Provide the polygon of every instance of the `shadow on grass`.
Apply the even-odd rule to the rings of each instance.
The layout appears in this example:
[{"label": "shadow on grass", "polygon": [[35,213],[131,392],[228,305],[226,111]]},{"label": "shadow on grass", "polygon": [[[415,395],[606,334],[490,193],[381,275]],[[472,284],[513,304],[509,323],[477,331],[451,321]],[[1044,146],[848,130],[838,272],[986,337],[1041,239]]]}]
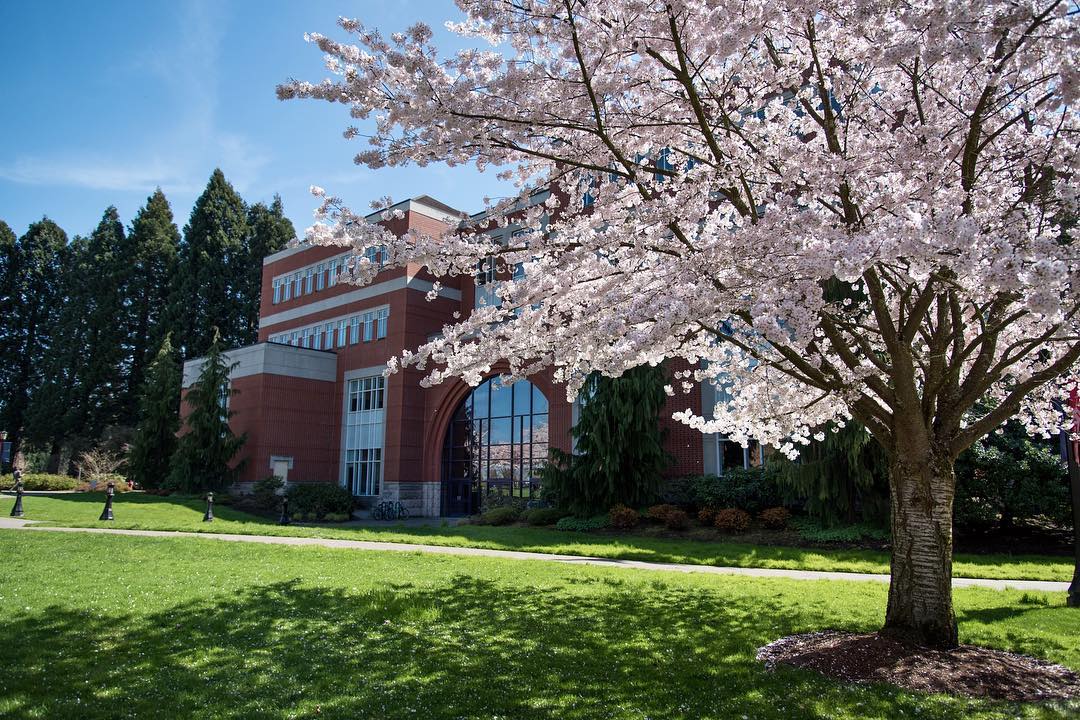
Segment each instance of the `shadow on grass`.
[{"label": "shadow on grass", "polygon": [[913,696],[885,687],[844,687],[802,671],[765,672],[754,658],[754,648],[782,635],[814,628],[814,614],[757,597],[743,601],[652,581],[647,592],[612,578],[572,577],[573,595],[550,588],[512,587],[458,574],[431,587],[399,582],[367,592],[277,582],[192,601],[148,614],[128,614],[119,609],[109,616],[54,605],[32,615],[17,611],[0,620],[0,713],[9,718],[56,717],[109,718],[118,716],[268,718],[302,717],[467,718],[782,718],[931,716],[957,719],[971,716],[973,706],[964,701]]}]

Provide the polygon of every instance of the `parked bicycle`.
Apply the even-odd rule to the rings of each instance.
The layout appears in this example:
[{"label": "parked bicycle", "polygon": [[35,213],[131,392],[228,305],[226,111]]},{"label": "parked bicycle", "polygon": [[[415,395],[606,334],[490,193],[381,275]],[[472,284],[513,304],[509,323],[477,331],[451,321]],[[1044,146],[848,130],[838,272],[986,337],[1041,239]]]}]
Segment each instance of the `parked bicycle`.
[{"label": "parked bicycle", "polygon": [[403,520],[409,517],[408,509],[399,501],[382,501],[375,505],[372,510],[372,518],[376,520]]}]

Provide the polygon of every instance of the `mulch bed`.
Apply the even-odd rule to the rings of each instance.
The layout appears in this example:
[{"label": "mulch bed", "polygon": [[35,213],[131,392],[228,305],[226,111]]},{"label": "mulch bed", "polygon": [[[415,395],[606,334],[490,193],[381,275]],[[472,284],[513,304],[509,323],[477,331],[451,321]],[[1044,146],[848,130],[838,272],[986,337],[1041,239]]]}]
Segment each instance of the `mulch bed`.
[{"label": "mulch bed", "polygon": [[950,650],[936,650],[911,645],[876,634],[858,634],[835,631],[826,631],[784,637],[759,649],[757,657],[770,670],[781,664],[814,670],[834,679],[857,682],[885,682],[910,690],[1026,702],[1080,698],[1080,675],[1062,666],[1025,656],[997,650],[967,645]]}]

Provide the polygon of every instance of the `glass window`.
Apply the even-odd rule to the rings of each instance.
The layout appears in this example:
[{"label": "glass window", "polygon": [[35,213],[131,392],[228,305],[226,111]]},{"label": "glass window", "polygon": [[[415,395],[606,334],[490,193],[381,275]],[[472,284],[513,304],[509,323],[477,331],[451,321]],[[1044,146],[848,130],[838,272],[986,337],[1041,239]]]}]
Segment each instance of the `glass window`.
[{"label": "glass window", "polygon": [[305,294],[310,294],[313,290],[313,282],[314,272],[312,268],[308,268],[305,273]]},{"label": "glass window", "polygon": [[316,290],[320,291],[324,289],[325,283],[325,264],[321,264],[317,266],[316,275]]},{"label": "glass window", "polygon": [[360,330],[360,316],[353,316],[350,320],[350,343],[355,344],[359,342]]},{"label": "glass window", "polygon": [[288,301],[291,297],[292,282],[286,277],[282,282],[281,286],[283,291],[283,301]]},{"label": "glass window", "polygon": [[281,295],[281,285],[280,281],[276,280],[273,283],[273,298],[272,303],[277,305],[280,301]]},{"label": "glass window", "polygon": [[347,320],[343,320],[339,321],[339,325],[338,346],[342,347],[346,346],[347,342],[346,334],[347,326]]},{"label": "glass window", "polygon": [[363,320],[363,338],[364,342],[370,342],[373,337],[373,333],[374,313],[368,312],[362,316]]},{"label": "glass window", "polygon": [[377,326],[376,337],[379,339],[385,338],[387,334],[387,329],[389,309],[387,308],[383,308],[377,312]]},{"label": "glass window", "polygon": [[291,332],[290,344],[294,346],[298,345],[298,339],[299,335],[297,331]]},{"label": "glass window", "polygon": [[295,297],[299,298],[302,293],[302,274],[298,272],[293,277],[294,289],[294,293]]},{"label": "glass window", "polygon": [[525,498],[533,497],[539,490],[539,470],[546,462],[548,450],[548,404],[542,392],[528,381],[520,381],[506,388],[496,376],[482,383],[460,405],[448,429],[444,442],[443,471],[443,514],[467,514],[475,511],[484,496],[493,493]]},{"label": "glass window", "polygon": [[380,494],[381,484],[385,390],[385,378],[380,375],[349,380],[346,391],[344,465],[344,483],[354,495],[375,496]]}]

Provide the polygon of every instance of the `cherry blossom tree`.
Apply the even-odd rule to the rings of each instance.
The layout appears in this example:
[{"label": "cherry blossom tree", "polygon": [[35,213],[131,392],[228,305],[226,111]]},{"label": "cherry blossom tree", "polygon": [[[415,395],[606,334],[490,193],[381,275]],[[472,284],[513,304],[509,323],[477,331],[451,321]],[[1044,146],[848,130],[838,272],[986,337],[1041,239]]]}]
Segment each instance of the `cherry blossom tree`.
[{"label": "cherry blossom tree", "polygon": [[[676,416],[694,427],[745,442],[752,437],[792,455],[827,423],[859,420],[890,455],[892,574],[884,632],[926,645],[948,647],[958,643],[951,593],[953,461],[964,448],[1016,415],[1035,433],[1057,431],[1066,375],[1080,357],[1078,256],[1067,229],[1075,216],[1078,67],[1077,17],[1071,2],[1052,0],[916,0],[902,3],[867,0],[458,0],[466,19],[447,27],[480,47],[443,57],[423,24],[387,37],[355,20],[339,20],[348,42],[312,33],[333,77],[318,83],[291,81],[278,88],[279,98],[312,98],[341,103],[371,131],[355,161],[371,168],[440,162],[494,169],[515,183],[517,195],[489,203],[484,218],[437,237],[414,232],[396,238],[325,192],[309,242],[385,248],[389,264],[421,263],[440,276],[471,275],[486,257],[509,269],[496,302],[445,328],[441,336],[390,363],[427,370],[427,384],[458,375],[474,385],[500,360],[516,379],[549,367],[572,395],[591,370],[617,376],[629,367],[681,357],[696,368],[677,379],[685,391],[695,382],[715,382],[729,392],[707,419],[686,411]],[[493,244],[490,227],[511,224],[532,230]],[[369,282],[378,268],[362,258],[350,269],[354,282]],[[992,409],[978,417],[970,411],[980,399]]]}]

